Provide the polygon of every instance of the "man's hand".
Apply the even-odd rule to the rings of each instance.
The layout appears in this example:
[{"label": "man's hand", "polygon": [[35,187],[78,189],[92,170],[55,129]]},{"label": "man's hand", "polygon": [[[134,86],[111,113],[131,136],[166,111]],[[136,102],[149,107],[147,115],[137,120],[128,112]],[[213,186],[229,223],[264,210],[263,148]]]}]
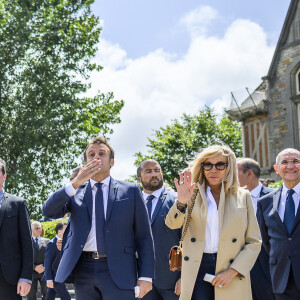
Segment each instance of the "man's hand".
[{"label": "man's hand", "polygon": [[174,292],[178,297],[180,295],[181,291],[181,279],[180,277],[176,283]]},{"label": "man's hand", "polygon": [[50,281],[51,280],[47,281],[47,287],[50,288],[54,288],[54,284],[52,280]]},{"label": "man's hand", "polygon": [[152,282],[147,281],[143,280],[138,280],[137,282],[137,286],[141,287],[140,288],[140,293],[138,298],[143,298],[152,288]]},{"label": "man's hand", "polygon": [[38,264],[35,268],[35,271],[40,274],[44,272],[44,267],[41,263],[39,266]]},{"label": "man's hand", "polygon": [[57,240],[57,241],[56,245],[59,251],[61,251],[62,245],[62,239],[61,239]]},{"label": "man's hand", "polygon": [[21,281],[19,281],[17,287],[17,294],[19,294],[21,296],[25,296],[29,293],[31,286],[31,284],[27,282]]},{"label": "man's hand", "polygon": [[81,185],[88,181],[91,178],[97,173],[98,173],[101,167],[102,163],[101,161],[97,159],[94,159],[82,167],[80,167],[80,170],[78,174],[71,182],[74,189],[76,189]]},{"label": "man's hand", "polygon": [[212,285],[221,288],[223,288],[229,285],[232,280],[238,273],[235,269],[231,268],[228,269],[216,275],[212,282]]}]

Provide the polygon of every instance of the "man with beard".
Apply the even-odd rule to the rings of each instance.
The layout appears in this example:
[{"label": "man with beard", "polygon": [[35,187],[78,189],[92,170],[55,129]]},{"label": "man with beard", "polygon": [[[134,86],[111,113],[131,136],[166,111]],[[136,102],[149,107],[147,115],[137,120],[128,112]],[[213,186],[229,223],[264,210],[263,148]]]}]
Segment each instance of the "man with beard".
[{"label": "man with beard", "polygon": [[171,247],[178,244],[181,236],[181,230],[170,230],[165,224],[165,218],[169,210],[177,197],[176,193],[166,190],[163,185],[163,177],[159,163],[151,158],[140,163],[137,170],[137,178],[143,187],[143,196],[147,207],[149,220],[150,220],[154,243],[155,249],[155,278],[153,284],[153,288],[149,293],[145,295],[143,299],[148,300],[173,300],[177,299],[180,292],[180,271],[172,272],[170,271],[168,258]]}]

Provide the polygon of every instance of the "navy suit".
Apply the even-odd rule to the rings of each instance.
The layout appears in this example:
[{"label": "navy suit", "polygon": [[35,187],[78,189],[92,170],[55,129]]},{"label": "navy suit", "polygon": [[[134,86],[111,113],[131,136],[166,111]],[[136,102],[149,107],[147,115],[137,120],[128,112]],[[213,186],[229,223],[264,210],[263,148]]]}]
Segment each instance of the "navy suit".
[{"label": "navy suit", "polygon": [[[274,300],[275,298],[274,294],[273,294],[270,274],[269,265],[269,256],[266,250],[262,247],[259,255],[250,273],[251,278],[251,282],[252,294],[253,300]],[[260,193],[260,198],[274,191],[273,189],[263,186]]]},{"label": "navy suit", "polygon": [[179,229],[173,230],[168,228],[165,224],[165,219],[169,209],[173,206],[174,202],[177,197],[176,193],[168,191],[164,189],[161,194],[151,218],[151,226],[155,249],[155,277],[153,290],[146,294],[143,299],[147,300],[166,299],[179,299],[174,293],[175,285],[180,276],[180,272],[171,272],[169,265],[169,254],[170,250],[174,245],[178,245],[181,237],[181,230]]},{"label": "navy suit", "polygon": [[51,240],[50,240],[46,248],[45,259],[45,278],[43,279],[47,280],[45,281],[52,280],[54,284],[54,288],[47,288],[47,293],[46,300],[54,300],[55,298],[56,293],[58,293],[62,300],[67,300],[71,299],[71,297],[66,288],[65,284],[63,283],[59,283],[55,282],[55,278],[56,274],[60,261],[61,254],[57,247],[56,242],[57,244],[57,237],[55,237]]},{"label": "navy suit", "polygon": [[0,209],[0,296],[4,299],[21,299],[21,296],[17,295],[17,284],[19,279],[21,278],[32,281],[33,259],[33,253],[29,215],[27,208],[26,201],[8,193],[4,192]]},{"label": "navy suit", "polygon": [[[115,180],[111,178],[110,183],[105,225],[105,243],[107,259],[108,272],[115,285],[122,290],[129,290],[133,291],[137,281],[137,277],[145,277],[154,278],[154,253],[152,236],[146,208],[139,188],[136,184],[125,182]],[[91,184],[88,182],[78,188],[75,195],[70,198],[66,193],[64,188],[58,190],[44,203],[43,212],[46,217],[53,218],[59,218],[70,212],[71,216],[64,234],[62,249],[62,256],[55,280],[58,282],[63,282],[70,276],[72,272],[76,275],[76,270],[73,272],[78,262],[82,252],[91,228],[92,207],[93,206]],[[136,260],[136,251],[138,255],[138,264]]]},{"label": "navy suit", "polygon": [[[293,277],[293,280],[298,289],[300,289],[300,212],[299,206],[291,233],[289,234],[278,213],[278,206],[280,202],[282,188],[281,188],[265,196],[258,201],[258,219],[262,236],[263,244],[269,254],[270,274],[274,293],[278,294],[282,294],[286,292],[292,273]],[[300,299],[298,290],[298,294],[294,293],[294,297],[286,299]]]}]

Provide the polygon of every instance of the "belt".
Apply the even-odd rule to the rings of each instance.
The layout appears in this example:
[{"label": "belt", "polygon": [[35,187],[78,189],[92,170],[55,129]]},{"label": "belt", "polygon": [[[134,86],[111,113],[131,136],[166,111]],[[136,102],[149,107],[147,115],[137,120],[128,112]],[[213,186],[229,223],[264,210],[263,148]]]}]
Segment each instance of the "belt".
[{"label": "belt", "polygon": [[81,255],[83,258],[88,259],[96,259],[105,258],[108,256],[105,254],[101,254],[98,252],[91,252],[83,251]]}]

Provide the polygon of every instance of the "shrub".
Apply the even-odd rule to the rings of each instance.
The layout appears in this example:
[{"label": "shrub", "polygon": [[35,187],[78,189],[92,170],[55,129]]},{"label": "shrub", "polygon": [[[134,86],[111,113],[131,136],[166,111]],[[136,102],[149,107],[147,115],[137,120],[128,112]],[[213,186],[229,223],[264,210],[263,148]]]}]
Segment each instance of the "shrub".
[{"label": "shrub", "polygon": [[65,219],[58,219],[51,221],[49,221],[41,223],[43,228],[43,232],[42,236],[46,238],[50,239],[54,238],[56,234],[55,229],[56,224],[60,222],[64,222],[66,223],[68,222],[68,218],[63,218]]}]

